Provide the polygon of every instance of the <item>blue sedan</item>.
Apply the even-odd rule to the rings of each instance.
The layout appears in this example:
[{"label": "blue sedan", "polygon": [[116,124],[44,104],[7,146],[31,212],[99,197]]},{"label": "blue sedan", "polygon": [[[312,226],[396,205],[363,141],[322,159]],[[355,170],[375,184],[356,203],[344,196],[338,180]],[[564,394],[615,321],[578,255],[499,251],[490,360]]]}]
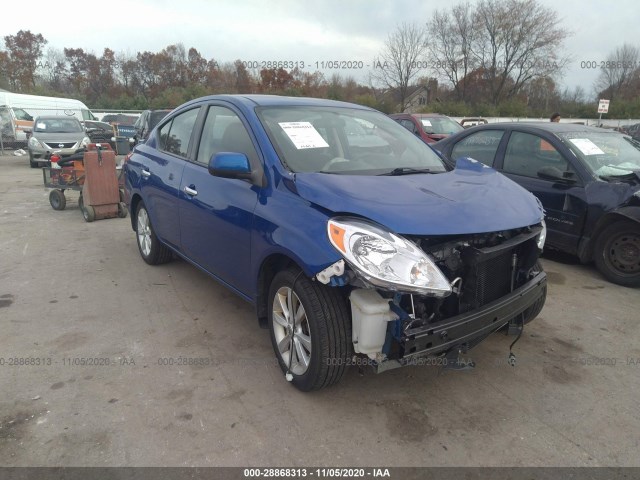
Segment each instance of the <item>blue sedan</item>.
[{"label": "blue sedan", "polygon": [[321,99],[224,95],[199,98],[177,108],[161,121],[145,143],[136,146],[125,165],[127,199],[141,257],[150,265],[162,264],[179,255],[254,305],[260,324],[269,330],[274,350],[286,379],[305,392],[337,383],[349,364],[370,365],[376,371],[413,364],[427,357],[441,357],[449,368],[469,367],[458,357],[500,328],[518,333],[540,313],[546,296],[546,277],[537,259],[546,238],[542,208],[533,195],[498,173],[473,160],[460,161],[451,171],[434,151],[387,116],[366,107]]}]

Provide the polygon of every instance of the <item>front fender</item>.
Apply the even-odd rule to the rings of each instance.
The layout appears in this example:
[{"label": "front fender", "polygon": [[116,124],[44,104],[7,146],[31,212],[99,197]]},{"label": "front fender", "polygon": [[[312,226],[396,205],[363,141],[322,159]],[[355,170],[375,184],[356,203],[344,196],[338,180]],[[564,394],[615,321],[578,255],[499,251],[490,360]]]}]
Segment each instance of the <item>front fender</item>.
[{"label": "front fender", "polygon": [[[267,258],[276,255],[280,255],[289,258],[299,266],[307,276],[311,277],[342,258],[329,241],[327,233],[327,224],[330,214],[319,208],[315,208],[307,202],[294,195],[277,195],[270,198],[268,207],[261,205],[256,207],[252,243],[252,278],[258,279],[261,267]],[[279,211],[287,214],[273,218],[272,214]]]},{"label": "front fender", "polygon": [[640,224],[640,206],[624,206],[615,209],[608,212],[600,218],[589,236],[583,236],[578,247],[578,256],[582,262],[587,263],[593,259],[593,249],[599,235],[606,227],[620,220],[626,219]]}]

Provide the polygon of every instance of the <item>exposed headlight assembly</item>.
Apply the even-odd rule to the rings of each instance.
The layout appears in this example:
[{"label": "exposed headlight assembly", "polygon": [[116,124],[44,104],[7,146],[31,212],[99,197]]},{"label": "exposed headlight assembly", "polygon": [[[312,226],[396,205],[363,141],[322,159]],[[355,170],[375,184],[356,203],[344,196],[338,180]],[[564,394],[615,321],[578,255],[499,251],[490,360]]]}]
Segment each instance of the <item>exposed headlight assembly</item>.
[{"label": "exposed headlight assembly", "polygon": [[544,247],[546,239],[547,231],[546,224],[544,220],[544,219],[541,221],[542,229],[540,233],[537,238],[537,243],[538,249],[542,251]]},{"label": "exposed headlight assembly", "polygon": [[367,281],[373,285],[390,290],[432,296],[444,297],[452,293],[449,281],[428,256],[413,243],[370,222],[352,217],[336,217],[328,221],[328,236],[333,246],[341,253],[352,268]]},{"label": "exposed headlight assembly", "polygon": [[85,136],[82,140],[81,143],[81,147],[85,147],[85,149],[90,142],[91,144],[91,142],[90,138]]},{"label": "exposed headlight assembly", "polygon": [[40,142],[33,136],[32,135],[29,139],[28,144],[31,148],[42,148],[42,146]]}]

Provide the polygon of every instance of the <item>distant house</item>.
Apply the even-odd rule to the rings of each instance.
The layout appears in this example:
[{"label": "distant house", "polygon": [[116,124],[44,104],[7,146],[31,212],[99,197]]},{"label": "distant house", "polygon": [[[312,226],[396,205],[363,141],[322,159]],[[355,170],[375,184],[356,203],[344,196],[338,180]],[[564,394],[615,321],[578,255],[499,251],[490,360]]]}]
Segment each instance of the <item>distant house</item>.
[{"label": "distant house", "polygon": [[432,104],[437,95],[438,83],[436,79],[430,79],[428,82],[408,87],[405,102],[405,108],[401,111],[401,98],[399,89],[391,89],[384,93],[384,103],[390,104],[394,105],[394,113],[415,113]]}]

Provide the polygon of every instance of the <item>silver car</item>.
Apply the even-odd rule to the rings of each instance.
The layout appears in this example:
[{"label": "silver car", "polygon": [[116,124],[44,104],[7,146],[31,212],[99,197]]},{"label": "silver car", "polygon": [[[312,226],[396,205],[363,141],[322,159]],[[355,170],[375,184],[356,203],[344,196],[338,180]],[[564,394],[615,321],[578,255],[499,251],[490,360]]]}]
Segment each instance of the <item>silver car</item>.
[{"label": "silver car", "polygon": [[35,119],[32,134],[28,142],[28,146],[30,166],[34,168],[38,167],[40,162],[49,162],[47,153],[57,152],[62,157],[66,157],[72,155],[82,148],[86,147],[90,140],[83,126],[75,117],[55,116],[40,116]]}]

